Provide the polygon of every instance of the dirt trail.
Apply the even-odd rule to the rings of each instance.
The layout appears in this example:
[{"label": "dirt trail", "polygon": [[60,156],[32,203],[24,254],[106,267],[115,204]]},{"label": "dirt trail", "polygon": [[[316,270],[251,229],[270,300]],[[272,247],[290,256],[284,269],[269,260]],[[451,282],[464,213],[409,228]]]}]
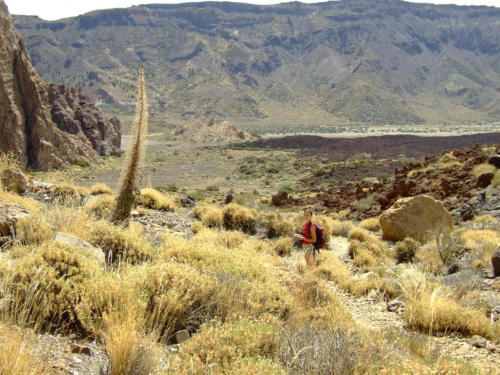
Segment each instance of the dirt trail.
[{"label": "dirt trail", "polygon": [[[333,282],[326,283],[335,291],[348,308],[354,319],[360,327],[376,330],[389,329],[398,330],[403,336],[407,331],[406,324],[402,318],[402,314],[388,311],[386,303],[377,295],[371,295],[360,297],[356,297],[342,290]],[[440,337],[426,335],[432,345],[439,349],[441,355],[457,358],[470,363],[479,369],[483,370],[487,373],[498,373],[500,366],[500,354],[498,351],[492,352],[488,345],[484,348],[478,348],[471,345],[470,338],[466,338],[451,334],[452,335]],[[350,259],[348,255],[349,240],[341,237],[337,237],[332,241],[335,245],[330,252],[346,264],[350,270]]]}]

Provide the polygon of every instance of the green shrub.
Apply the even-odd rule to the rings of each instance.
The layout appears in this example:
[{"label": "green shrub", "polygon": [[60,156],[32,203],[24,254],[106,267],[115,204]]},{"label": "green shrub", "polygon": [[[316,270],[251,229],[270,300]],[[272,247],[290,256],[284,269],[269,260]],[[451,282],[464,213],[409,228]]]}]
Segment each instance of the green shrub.
[{"label": "green shrub", "polygon": [[278,193],[285,193],[290,194],[294,193],[295,189],[290,185],[284,185],[278,189]]},{"label": "green shrub", "polygon": [[83,158],[77,158],[75,161],[75,165],[82,167],[86,167],[90,166],[90,162],[87,159]]},{"label": "green shrub", "polygon": [[217,192],[221,189],[216,185],[210,185],[206,187],[206,191],[211,192]]}]

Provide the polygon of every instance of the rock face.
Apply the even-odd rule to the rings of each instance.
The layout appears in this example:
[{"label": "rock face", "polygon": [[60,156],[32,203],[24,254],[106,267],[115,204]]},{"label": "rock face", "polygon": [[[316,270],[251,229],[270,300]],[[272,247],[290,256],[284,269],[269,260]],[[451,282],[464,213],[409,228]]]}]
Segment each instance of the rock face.
[{"label": "rock face", "polygon": [[0,132],[2,136],[0,140],[0,152],[13,152],[23,165],[43,169],[54,169],[73,163],[78,157],[95,158],[100,154],[94,150],[91,140],[76,134],[69,134],[59,128],[53,121],[51,111],[48,94],[48,87],[38,75],[31,63],[24,41],[19,37],[15,30],[7,8],[4,2],[0,0]]},{"label": "rock face", "polygon": [[389,240],[400,241],[408,237],[421,241],[425,240],[430,234],[443,232],[451,230],[453,226],[452,218],[444,206],[443,203],[425,195],[420,195],[412,198],[404,198],[399,200],[389,209],[380,216],[380,223],[383,234],[383,240]]},{"label": "rock face", "polygon": [[48,94],[52,118],[59,129],[67,133],[75,135],[84,135],[91,143],[94,150],[101,156],[106,156],[120,154],[121,134],[121,122],[115,117],[108,120],[103,117],[101,112],[96,108],[82,92],[80,88],[67,88],[63,85],[50,84]]}]

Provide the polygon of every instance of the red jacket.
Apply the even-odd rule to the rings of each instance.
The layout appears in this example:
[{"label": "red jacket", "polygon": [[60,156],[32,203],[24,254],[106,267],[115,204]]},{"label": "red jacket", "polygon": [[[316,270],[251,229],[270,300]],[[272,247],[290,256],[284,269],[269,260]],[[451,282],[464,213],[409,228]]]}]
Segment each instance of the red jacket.
[{"label": "red jacket", "polygon": [[305,238],[302,242],[302,244],[314,244],[314,241],[312,241],[311,228],[314,228],[315,234],[316,232],[316,228],[315,224],[311,221],[304,225],[304,227],[302,233]]}]

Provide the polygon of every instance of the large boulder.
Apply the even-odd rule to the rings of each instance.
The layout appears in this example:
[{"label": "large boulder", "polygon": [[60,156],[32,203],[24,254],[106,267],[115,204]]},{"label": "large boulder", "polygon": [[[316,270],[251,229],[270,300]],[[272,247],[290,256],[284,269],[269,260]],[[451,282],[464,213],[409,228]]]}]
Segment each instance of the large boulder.
[{"label": "large boulder", "polygon": [[496,168],[500,168],[500,154],[496,153],[492,153],[488,158],[487,160],[488,164],[495,166]]},{"label": "large boulder", "polygon": [[27,188],[27,180],[23,173],[19,170],[14,168],[8,168],[1,173],[0,179],[3,187],[10,191],[14,192],[18,194],[21,194],[25,192]]},{"label": "large boulder", "polygon": [[431,235],[446,232],[454,228],[452,218],[442,202],[425,195],[420,195],[415,197],[399,199],[394,205],[380,216],[380,223],[384,240],[388,240],[401,241],[408,237],[412,238],[421,242],[427,240]]},{"label": "large boulder", "polygon": [[0,200],[0,236],[9,236],[12,232],[15,225],[18,220],[29,215],[29,211],[22,207],[4,202]]}]

